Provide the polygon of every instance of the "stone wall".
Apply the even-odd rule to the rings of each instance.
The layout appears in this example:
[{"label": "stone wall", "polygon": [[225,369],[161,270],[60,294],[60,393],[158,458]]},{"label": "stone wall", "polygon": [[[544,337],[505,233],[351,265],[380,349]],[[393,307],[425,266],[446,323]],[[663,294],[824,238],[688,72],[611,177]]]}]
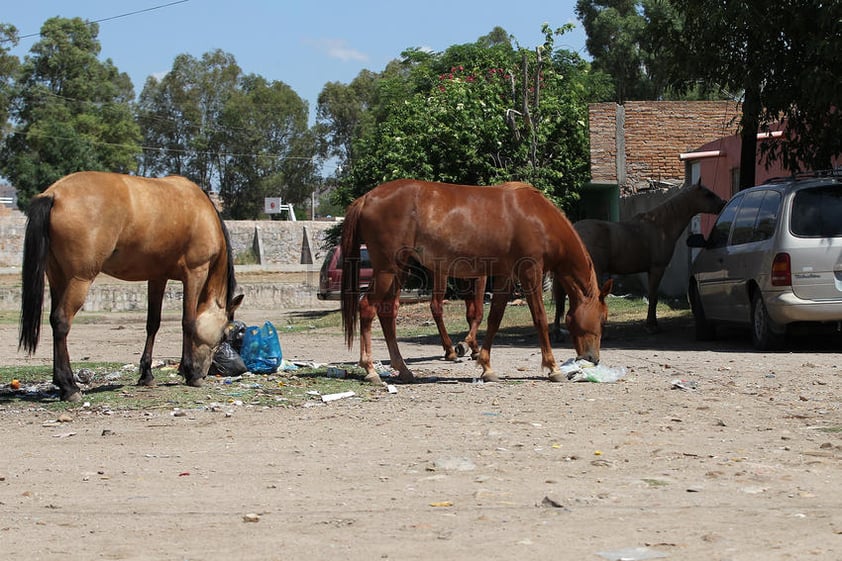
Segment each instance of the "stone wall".
[{"label": "stone wall", "polygon": [[[258,265],[277,270],[302,271],[310,270],[312,264],[319,265],[325,253],[323,246],[326,233],[336,223],[316,221],[226,221],[230,236],[235,259],[242,258],[252,252],[260,258]],[[20,268],[22,256],[26,219],[22,213],[16,211],[9,215],[0,216],[0,268]]]},{"label": "stone wall", "polygon": [[[326,232],[336,223],[305,221],[227,221],[235,260],[246,255],[260,256],[260,263],[237,266],[238,271],[307,272],[304,280],[295,282],[260,281],[240,283],[239,287],[250,304],[256,302],[266,309],[315,309],[338,306],[338,304],[318,301],[316,297],[318,285],[318,270],[326,252],[323,248]],[[147,307],[146,283],[110,281],[94,282],[82,310],[89,312],[114,312],[145,311]],[[21,265],[26,219],[22,213],[16,211],[10,215],[0,216],[0,267],[6,275],[19,275]],[[0,311],[16,311],[20,310],[20,282],[0,285]],[[182,285],[172,281],[167,287],[163,304],[164,311],[181,311]],[[45,310],[49,305],[49,292],[46,293]]]}]

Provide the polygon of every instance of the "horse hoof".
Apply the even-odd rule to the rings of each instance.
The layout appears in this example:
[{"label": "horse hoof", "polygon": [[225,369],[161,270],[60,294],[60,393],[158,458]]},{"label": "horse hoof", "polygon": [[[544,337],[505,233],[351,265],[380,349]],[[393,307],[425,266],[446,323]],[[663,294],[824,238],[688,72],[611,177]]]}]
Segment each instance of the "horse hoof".
[{"label": "horse hoof", "polygon": [[494,372],[489,370],[489,371],[484,372],[481,377],[484,382],[499,382],[500,380],[499,376]]},{"label": "horse hoof", "polygon": [[364,381],[368,383],[379,385],[383,385],[384,384],[382,380],[378,374],[376,372],[372,373],[368,373],[364,378]]},{"label": "horse hoof", "polygon": [[477,360],[479,356],[479,352],[472,352],[471,357],[471,359],[475,361]]},{"label": "horse hoof", "polygon": [[61,398],[62,401],[73,402],[78,402],[82,400],[82,394],[79,390],[74,392],[63,396]]},{"label": "horse hoof", "polygon": [[651,335],[654,334],[660,333],[660,329],[658,325],[651,325],[647,324],[645,328],[646,332]]},{"label": "horse hoof", "polygon": [[458,357],[463,357],[467,354],[470,349],[468,345],[464,342],[459,342],[461,343],[458,343],[455,349]]},{"label": "horse hoof", "polygon": [[155,386],[155,382],[153,378],[140,378],[137,383],[137,386],[143,386],[150,387]]},{"label": "horse hoof", "polygon": [[458,358],[463,355],[459,355],[455,352],[447,352],[444,358],[445,360],[454,362],[458,360]]},{"label": "horse hoof", "polygon": [[203,378],[199,377],[191,379],[190,379],[186,381],[187,385],[193,387],[202,387],[203,383]]},{"label": "horse hoof", "polygon": [[550,382],[563,382],[567,380],[567,377],[563,372],[559,371],[558,372],[554,372],[550,374],[549,374],[548,378]]}]

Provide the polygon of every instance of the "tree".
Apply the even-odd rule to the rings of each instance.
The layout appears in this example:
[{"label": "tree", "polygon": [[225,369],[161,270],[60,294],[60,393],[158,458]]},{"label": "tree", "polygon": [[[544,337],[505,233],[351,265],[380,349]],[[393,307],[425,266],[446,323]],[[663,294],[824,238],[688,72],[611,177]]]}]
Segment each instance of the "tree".
[{"label": "tree", "polygon": [[220,50],[216,50],[204,54],[200,60],[186,54],[177,56],[171,69],[160,82],[152,78],[148,79],[141,94],[138,116],[144,135],[143,169],[145,174],[176,173],[188,177],[208,191],[220,183],[221,152],[219,144],[221,140],[217,126],[226,103],[237,90],[241,71],[233,56]]},{"label": "tree", "polygon": [[318,97],[316,120],[317,135],[323,140],[319,151],[325,159],[334,159],[338,171],[349,169],[354,159],[353,140],[361,135],[367,124],[373,123],[374,115],[372,109],[376,104],[378,75],[368,70],[363,70],[348,85],[337,82],[328,82],[323,88]]},{"label": "tree", "polygon": [[19,67],[19,61],[17,57],[10,54],[10,49],[14,47],[18,44],[18,35],[17,30],[14,26],[6,24],[0,24],[0,123],[2,123],[2,127],[0,127],[0,142],[5,137],[10,107],[12,103],[14,79]]},{"label": "tree", "polygon": [[255,218],[263,212],[263,197],[281,197],[284,201],[297,204],[307,200],[318,181],[316,176],[315,143],[307,127],[308,110],[306,104],[283,82],[268,82],[262,77],[250,75],[241,79],[239,90],[229,98],[219,119],[220,148],[226,155],[221,171],[220,195],[224,202],[226,215],[238,218]]},{"label": "tree", "polygon": [[659,28],[653,25],[653,32],[663,34],[673,56],[673,68],[679,64],[692,71],[683,77],[686,86],[699,80],[742,95],[743,101],[739,132],[742,137],[740,187],[754,185],[757,156],[757,133],[785,123],[788,135],[783,141],[771,140],[765,142],[760,152],[770,159],[781,157],[789,169],[796,171],[802,167],[818,169],[829,167],[831,156],[842,153],[842,140],[838,135],[842,96],[836,80],[838,49],[842,41],[842,3],[819,0],[787,0],[770,4],[759,0],[725,3],[715,0],[662,0],[674,8],[676,16],[669,25]]},{"label": "tree", "polygon": [[[504,32],[493,32],[494,41],[484,38],[471,44],[453,46],[442,53],[431,53],[415,50],[404,51],[402,60],[392,66],[392,74],[377,81],[380,116],[353,144],[355,159],[338,195],[346,203],[383,181],[403,177],[458,183],[487,185],[512,180],[531,182],[564,206],[575,197],[579,185],[586,180],[588,157],[586,135],[587,108],[583,95],[595,83],[585,79],[588,66],[572,52],[562,55],[553,49],[553,36],[564,32],[566,28],[554,31],[545,25],[546,42],[534,51],[513,47]],[[398,64],[401,72],[393,71]]]},{"label": "tree", "polygon": [[100,46],[97,40],[98,26],[80,19],[51,18],[41,27],[41,40],[35,43],[21,67],[14,89],[14,101],[11,113],[14,125],[11,135],[5,139],[0,160],[0,171],[18,188],[18,205],[25,209],[31,197],[64,175],[81,170],[104,170],[120,172],[135,171],[140,135],[132,113],[133,87],[127,75],[119,72],[110,60],[99,61]]},{"label": "tree", "polygon": [[587,34],[586,46],[593,59],[593,70],[604,72],[613,78],[614,86],[614,100],[620,104],[629,99],[653,99],[661,92],[656,92],[652,82],[645,73],[644,61],[648,58],[640,43],[642,32],[645,26],[645,20],[639,10],[639,0],[578,0],[576,4],[576,13]]},{"label": "tree", "polygon": [[242,219],[256,218],[263,213],[263,197],[282,196],[286,202],[297,204],[308,200],[318,181],[315,170],[318,160],[314,135],[307,127],[307,105],[285,83],[268,81],[257,75],[243,75],[233,56],[218,50],[204,54],[200,61],[186,54],[177,56],[170,72],[159,81],[153,78],[148,79],[140,98],[138,118],[144,134],[143,170],[155,174],[176,173],[187,176],[208,190],[220,190],[226,217]]}]

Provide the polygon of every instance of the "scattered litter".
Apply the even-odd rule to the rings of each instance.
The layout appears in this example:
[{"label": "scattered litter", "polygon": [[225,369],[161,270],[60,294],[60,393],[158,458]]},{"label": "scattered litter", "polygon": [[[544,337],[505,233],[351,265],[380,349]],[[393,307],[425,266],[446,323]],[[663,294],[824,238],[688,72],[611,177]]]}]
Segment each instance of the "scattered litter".
[{"label": "scattered litter", "polygon": [[260,521],[260,517],[259,514],[253,513],[248,513],[243,516],[243,521],[247,523],[255,523]]},{"label": "scattered litter", "polygon": [[596,365],[589,361],[582,359],[569,359],[560,366],[560,370],[566,375],[568,380],[578,382],[613,383],[623,378],[626,374],[626,370],[624,367],[614,368],[605,366],[601,364]]},{"label": "scattered litter", "polygon": [[323,363],[319,363],[312,361],[295,361],[291,363],[300,368],[306,368],[317,369],[326,365]]},{"label": "scattered litter", "polygon": [[673,389],[678,389],[686,391],[693,391],[698,389],[698,385],[696,381],[679,379],[676,379],[671,382]]},{"label": "scattered litter", "polygon": [[476,464],[469,459],[464,457],[446,457],[444,458],[440,458],[435,461],[430,471],[472,471],[476,469]]},{"label": "scattered litter", "polygon": [[397,393],[397,389],[395,385],[391,384],[387,384],[387,389],[388,393],[392,394],[396,394]]},{"label": "scattered litter", "polygon": [[299,368],[295,363],[284,360],[286,359],[281,359],[281,363],[277,370],[278,371],[295,371],[299,369]]},{"label": "scattered litter", "polygon": [[82,384],[89,384],[93,379],[95,373],[91,370],[86,368],[82,368],[73,373],[75,381]]},{"label": "scattered litter", "polygon": [[437,501],[439,502],[434,502],[430,503],[431,508],[432,507],[439,507],[437,508],[446,507],[450,507],[454,506],[454,503],[450,501]]},{"label": "scattered litter", "polygon": [[66,433],[62,433],[51,435],[55,438],[66,438],[71,437],[76,435],[76,432],[68,432]]},{"label": "scattered litter", "polygon": [[547,507],[563,509],[565,508],[564,504],[560,501],[556,499],[552,498],[546,495],[541,502],[539,506]]},{"label": "scattered litter", "polygon": [[642,561],[650,559],[663,558],[668,557],[668,554],[644,547],[632,547],[611,551],[597,552],[598,555],[610,561]]},{"label": "scattered litter", "polygon": [[357,395],[352,391],[343,392],[331,394],[326,394],[321,396],[322,402],[328,402],[346,398],[351,397]]},{"label": "scattered litter", "polygon": [[326,376],[330,378],[345,378],[347,375],[347,370],[342,368],[334,367],[328,367],[327,369]]}]

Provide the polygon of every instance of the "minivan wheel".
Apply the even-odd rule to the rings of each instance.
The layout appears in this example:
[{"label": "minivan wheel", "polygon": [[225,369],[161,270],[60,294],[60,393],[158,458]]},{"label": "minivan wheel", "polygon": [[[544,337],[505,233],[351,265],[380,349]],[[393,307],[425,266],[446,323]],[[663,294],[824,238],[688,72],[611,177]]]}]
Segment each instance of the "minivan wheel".
[{"label": "minivan wheel", "polygon": [[689,291],[691,308],[694,319],[695,333],[695,338],[700,341],[709,341],[715,339],[716,335],[716,328],[714,324],[707,320],[699,294],[695,286],[691,286]]},{"label": "minivan wheel", "polygon": [[752,321],[751,328],[753,345],[758,350],[764,351],[777,349],[782,345],[784,337],[782,334],[773,331],[773,323],[769,316],[760,291],[758,289],[752,293],[752,302],[751,313]]}]

